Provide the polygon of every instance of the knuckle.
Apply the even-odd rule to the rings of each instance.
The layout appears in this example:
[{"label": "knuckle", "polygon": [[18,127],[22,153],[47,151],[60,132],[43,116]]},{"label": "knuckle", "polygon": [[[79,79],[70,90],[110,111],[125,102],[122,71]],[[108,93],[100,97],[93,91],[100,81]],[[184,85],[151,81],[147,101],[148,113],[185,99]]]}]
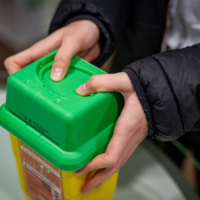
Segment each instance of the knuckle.
[{"label": "knuckle", "polygon": [[[121,167],[125,165],[126,163],[126,161],[123,161]],[[120,169],[120,168],[119,167],[119,169]],[[119,171],[119,170],[118,169],[118,171]]]},{"label": "knuckle", "polygon": [[66,63],[66,60],[64,56],[56,56],[54,59],[54,63]]},{"label": "knuckle", "polygon": [[95,188],[99,186],[99,185],[102,183],[95,178],[92,178],[91,180],[92,184]]},{"label": "knuckle", "polygon": [[120,167],[115,167],[113,170],[113,174],[117,173],[120,169]]},{"label": "knuckle", "polygon": [[109,164],[110,166],[114,166],[118,163],[118,159],[117,159],[113,157],[114,158],[110,158],[109,160]]},{"label": "knuckle", "polygon": [[11,58],[9,57],[5,59],[4,62],[4,66],[7,68],[9,68],[9,66],[11,62]]},{"label": "knuckle", "polygon": [[89,87],[93,90],[98,86],[97,81],[97,77],[98,76],[94,75],[92,76],[91,77],[89,83]]},{"label": "knuckle", "polygon": [[96,169],[94,165],[88,165],[88,167],[86,169],[87,172],[94,171]]}]

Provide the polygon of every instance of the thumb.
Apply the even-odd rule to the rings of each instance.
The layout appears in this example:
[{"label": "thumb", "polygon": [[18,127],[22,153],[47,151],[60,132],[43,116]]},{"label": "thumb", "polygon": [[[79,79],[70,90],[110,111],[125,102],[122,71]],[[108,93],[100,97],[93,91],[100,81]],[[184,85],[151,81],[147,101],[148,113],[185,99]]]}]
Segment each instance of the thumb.
[{"label": "thumb", "polygon": [[125,72],[119,72],[121,73],[111,74],[95,75],[91,76],[91,77],[88,81],[77,88],[76,93],[83,96],[87,96],[94,93],[101,92],[112,92],[114,91],[122,93],[126,91],[128,84],[129,86],[130,84],[132,89],[132,85],[129,78]]}]

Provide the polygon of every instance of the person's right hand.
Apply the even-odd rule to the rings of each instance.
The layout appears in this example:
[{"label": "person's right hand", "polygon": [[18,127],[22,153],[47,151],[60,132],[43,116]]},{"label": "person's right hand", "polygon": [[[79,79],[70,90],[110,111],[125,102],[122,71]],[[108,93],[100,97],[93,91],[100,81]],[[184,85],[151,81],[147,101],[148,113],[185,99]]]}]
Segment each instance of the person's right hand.
[{"label": "person's right hand", "polygon": [[50,35],[46,38],[40,41],[31,47],[17,54],[10,57],[5,60],[4,64],[9,74],[12,74],[16,72],[31,63],[46,55],[59,48],[59,50],[55,57],[51,72],[51,79],[55,81],[59,81],[63,79],[69,67],[70,62],[73,56],[77,55],[89,62],[93,61],[96,58],[100,55],[101,49],[99,40],[100,32],[96,24],[91,21],[87,20],[80,20],[71,23],[65,27],[61,28]]}]

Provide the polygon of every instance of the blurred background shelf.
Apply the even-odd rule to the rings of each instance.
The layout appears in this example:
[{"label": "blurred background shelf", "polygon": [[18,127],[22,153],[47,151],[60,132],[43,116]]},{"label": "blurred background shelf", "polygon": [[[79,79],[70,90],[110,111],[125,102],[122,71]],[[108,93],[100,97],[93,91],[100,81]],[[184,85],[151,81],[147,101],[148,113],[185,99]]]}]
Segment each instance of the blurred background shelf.
[{"label": "blurred background shelf", "polygon": [[5,0],[0,2],[0,41],[15,52],[20,51],[26,48],[43,38],[47,35],[50,22],[54,13],[59,0],[42,0],[38,1],[30,0],[17,0],[9,1]]},{"label": "blurred background shelf", "polygon": [[5,83],[7,76],[7,74],[4,67],[3,62],[7,57],[14,54],[29,47],[46,36],[47,36],[50,23],[56,8],[60,0],[39,0],[41,1],[33,0],[1,0],[0,3],[0,83]]}]

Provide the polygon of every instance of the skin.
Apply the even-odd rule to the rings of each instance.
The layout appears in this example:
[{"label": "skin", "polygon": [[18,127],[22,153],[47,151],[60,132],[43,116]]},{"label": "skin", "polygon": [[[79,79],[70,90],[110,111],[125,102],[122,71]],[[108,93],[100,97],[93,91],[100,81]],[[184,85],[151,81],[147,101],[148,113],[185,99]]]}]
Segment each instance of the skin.
[{"label": "skin", "polygon": [[90,78],[89,81],[79,87],[76,91],[79,95],[89,95],[93,93],[102,92],[110,92],[115,91],[121,93],[123,96],[125,101],[125,105],[123,109],[115,127],[114,134],[110,142],[109,143],[105,153],[101,154],[96,157],[82,169],[76,172],[78,174],[82,174],[93,170],[98,169],[95,175],[87,181],[84,185],[82,189],[82,193],[86,194],[95,188],[99,187],[104,181],[117,172],[126,162],[138,146],[144,139],[147,135],[147,130],[148,132],[146,117],[142,107],[136,93],[128,76],[124,71],[120,73],[104,75],[95,75]]},{"label": "skin", "polygon": [[5,60],[4,64],[9,74],[12,74],[26,66],[31,63],[46,55],[59,48],[59,51],[55,57],[51,72],[51,78],[55,81],[59,81],[63,79],[69,67],[71,59],[74,55],[77,55],[89,62],[90,62],[99,56],[101,51],[101,44],[99,39],[100,35],[100,32],[96,24],[88,20],[79,20],[81,21],[76,21],[72,23],[67,26],[56,31],[49,36],[35,44],[31,47],[15,55],[10,57]]},{"label": "skin", "polygon": [[[148,129],[147,121],[142,107],[128,75],[124,72],[119,73],[104,75],[93,75],[86,83],[82,85],[76,90],[77,94],[85,96],[99,92],[110,92],[115,91],[120,93],[124,96],[125,103],[124,107],[118,120],[115,128],[113,136],[105,152],[96,157],[84,167],[76,172],[79,175],[97,169],[97,172],[82,186],[82,194],[88,194],[93,189],[97,188],[106,180],[120,169],[147,135]],[[96,24],[88,20],[81,20],[72,23],[65,27],[58,30],[43,40],[37,43],[28,49],[6,59],[4,64],[9,74],[12,74],[38,59],[59,48],[59,50],[55,58],[51,73],[52,80],[57,81],[61,81],[67,72],[71,58],[75,55],[77,55],[90,62],[99,56],[101,52],[100,32]]]}]

